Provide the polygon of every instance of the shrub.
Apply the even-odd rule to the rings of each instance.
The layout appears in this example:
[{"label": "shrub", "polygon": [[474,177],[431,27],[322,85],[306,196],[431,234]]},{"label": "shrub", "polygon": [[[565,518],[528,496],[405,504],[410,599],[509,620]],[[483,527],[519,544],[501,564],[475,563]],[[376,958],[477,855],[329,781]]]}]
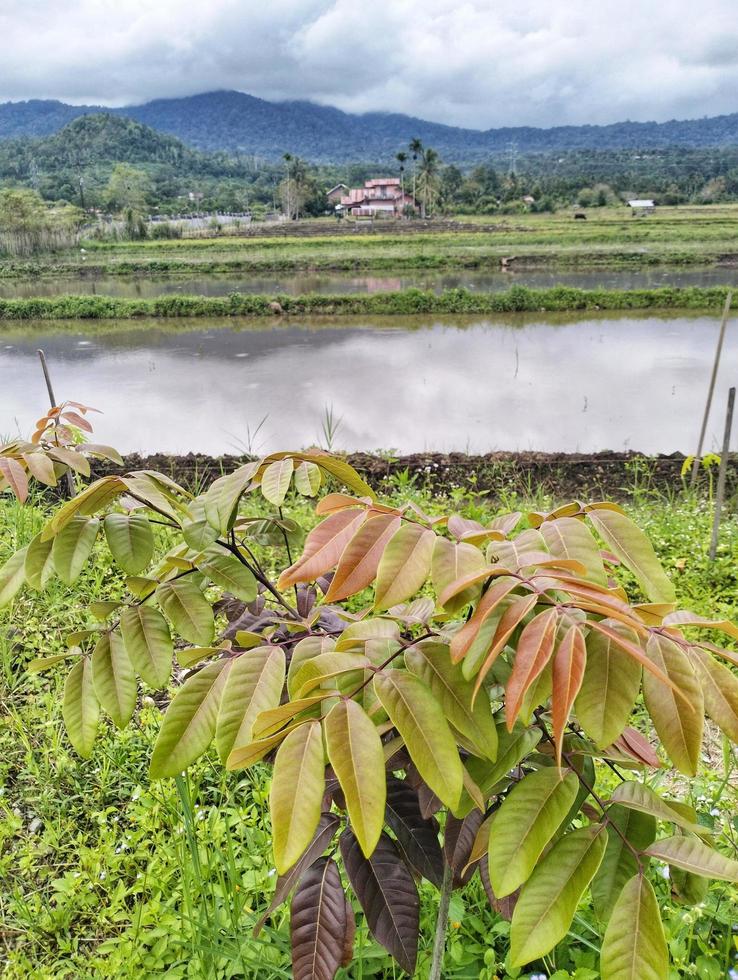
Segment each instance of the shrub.
[{"label": "shrub", "polygon": [[[71,660],[62,710],[70,740],[81,756],[91,756],[102,710],[117,728],[126,726],[136,711],[139,683],[159,690],[169,684],[175,662],[183,681],[166,712],[149,768],[152,779],[176,777],[214,743],[220,759],[231,771],[270,762],[273,853],[279,878],[263,921],[290,896],[293,969],[295,978],[330,978],[353,957],[354,909],[343,888],[340,863],[373,935],[410,975],[415,971],[419,928],[418,877],[441,889],[432,977],[440,977],[449,894],[478,872],[493,908],[510,920],[510,969],[541,960],[565,935],[588,888],[603,931],[600,971],[604,978],[668,977],[668,952],[650,873],[653,860],[671,865],[679,895],[701,899],[703,878],[738,881],[738,863],[719,851],[689,805],[654,790],[642,776],[665,765],[663,757],[689,778],[697,772],[706,712],[732,742],[738,741],[738,680],[729,667],[738,657],[702,639],[703,630],[738,638],[738,627],[677,609],[674,590],[646,537],[615,504],[571,504],[548,513],[504,514],[485,526],[454,514],[432,519],[416,506],[385,507],[345,461],[318,451],[275,454],[246,464],[195,498],[160,473],[141,471],[99,479],[57,509],[42,532],[0,569],[0,603],[8,604],[25,582],[41,589],[53,574],[71,585],[89,558],[100,533],[127,581],[128,600],[90,603],[90,627],[68,637],[68,653],[35,661],[33,671]],[[282,512],[291,488],[313,497],[327,478],[346,488],[322,497],[315,510],[322,520],[306,537],[301,555],[275,579],[255,554],[254,543],[293,552],[301,529]],[[659,751],[630,723],[640,693],[664,751]],[[272,518],[254,517],[244,506],[246,494],[257,491],[275,508]]]}]

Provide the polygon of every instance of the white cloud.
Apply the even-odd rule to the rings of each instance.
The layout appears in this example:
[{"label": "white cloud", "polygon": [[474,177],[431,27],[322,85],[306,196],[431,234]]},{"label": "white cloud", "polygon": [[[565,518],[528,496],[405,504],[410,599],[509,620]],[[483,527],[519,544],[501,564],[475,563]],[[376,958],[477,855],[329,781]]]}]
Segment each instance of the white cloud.
[{"label": "white cloud", "polygon": [[487,0],[259,0],[0,0],[0,35],[4,39],[0,71],[0,99],[47,98],[118,105],[230,87],[269,99],[311,99],[351,111],[392,110],[447,123],[483,128],[502,125],[536,125],[700,116],[738,110],[738,37],[732,0],[702,0],[698,15],[692,0],[521,0],[513,4]]}]

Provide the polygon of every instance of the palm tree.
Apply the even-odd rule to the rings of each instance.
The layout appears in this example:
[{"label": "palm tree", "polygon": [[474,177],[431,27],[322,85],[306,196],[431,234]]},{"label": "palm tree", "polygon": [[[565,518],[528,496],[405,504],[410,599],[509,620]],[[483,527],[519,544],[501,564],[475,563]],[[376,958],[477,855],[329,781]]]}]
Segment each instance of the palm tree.
[{"label": "palm tree", "polygon": [[427,148],[422,151],[420,163],[419,182],[422,195],[422,205],[421,214],[424,219],[430,209],[431,213],[438,194],[440,183],[440,156],[433,148]]},{"label": "palm tree", "polygon": [[418,156],[423,153],[423,146],[422,141],[418,138],[412,138],[409,144],[409,149],[412,155],[413,163],[413,199],[416,200],[416,177]]},{"label": "palm tree", "polygon": [[290,194],[291,186],[291,174],[290,165],[293,159],[291,153],[283,153],[283,159],[285,163],[286,177],[286,208],[288,220],[291,218],[291,192]]},{"label": "palm tree", "polygon": [[399,164],[401,187],[401,197],[403,208],[404,210],[404,200],[405,196],[404,187],[404,180],[405,162],[407,161],[408,157],[407,153],[401,151],[396,154],[396,159]]}]

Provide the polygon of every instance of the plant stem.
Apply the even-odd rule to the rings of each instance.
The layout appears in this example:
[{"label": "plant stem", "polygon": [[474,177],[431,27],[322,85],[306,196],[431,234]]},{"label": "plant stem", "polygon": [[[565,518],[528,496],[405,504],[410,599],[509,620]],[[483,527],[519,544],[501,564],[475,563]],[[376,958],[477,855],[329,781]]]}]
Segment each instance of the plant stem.
[{"label": "plant stem", "polygon": [[431,966],[428,980],[441,980],[446,941],[446,937],[453,880],[453,873],[448,863],[444,861],[444,874],[440,894],[440,898],[435,933]]}]

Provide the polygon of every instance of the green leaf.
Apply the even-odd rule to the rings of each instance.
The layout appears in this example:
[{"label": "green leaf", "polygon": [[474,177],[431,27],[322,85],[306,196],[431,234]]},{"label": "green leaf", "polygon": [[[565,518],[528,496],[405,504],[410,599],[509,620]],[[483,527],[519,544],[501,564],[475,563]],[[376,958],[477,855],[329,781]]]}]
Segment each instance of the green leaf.
[{"label": "green leaf", "polygon": [[121,615],[121,630],[126,650],[135,669],[149,687],[158,689],[166,686],[172,671],[173,644],[166,620],[157,609],[146,605],[138,605],[125,608]]},{"label": "green leaf", "polygon": [[415,676],[404,671],[392,669],[374,676],[374,685],[377,695],[388,715],[404,740],[410,755],[424,781],[442,802],[452,809],[458,807],[463,786],[463,769],[454,739],[441,707],[426,685]]},{"label": "green leaf", "polygon": [[320,451],[301,454],[303,459],[315,462],[324,471],[330,474],[340,483],[362,496],[368,497],[374,501],[376,495],[370,486],[363,480],[352,466],[340,458]]},{"label": "green leaf", "polygon": [[257,594],[257,584],[253,573],[237,558],[232,554],[226,553],[216,545],[195,560],[198,568],[213,582],[244,602],[249,603],[255,599]]},{"label": "green leaf", "polygon": [[679,645],[664,635],[651,633],[646,648],[647,657],[686,695],[686,701],[676,695],[675,691],[649,673],[644,671],[643,684],[644,700],[659,737],[669,757],[680,772],[690,776],[696,775],[701,750],[704,720],[704,700],[701,687],[690,661]]},{"label": "green leaf", "polygon": [[194,582],[185,578],[162,583],[156,590],[156,597],[163,611],[183,638],[196,645],[209,646],[214,638],[214,620],[212,608],[203,594]]},{"label": "green leaf", "polygon": [[[611,638],[591,631],[586,638],[587,660],[581,687],[575,702],[575,712],[582,727],[598,748],[604,748],[612,744],[621,734],[628,722],[640,690],[642,669],[639,663],[621,651]],[[634,639],[635,635],[624,627],[613,625],[614,630]]]},{"label": "green leaf", "polygon": [[442,708],[447,719],[455,729],[469,740],[478,755],[494,761],[497,757],[498,739],[490,702],[487,696],[480,696],[473,703],[473,683],[465,679],[460,665],[451,663],[449,646],[435,641],[424,641],[406,651],[405,660],[408,668],[426,684]]},{"label": "green leaf", "polygon": [[202,552],[217,540],[218,532],[207,520],[205,514],[204,497],[199,497],[190,502],[189,510],[192,520],[183,522],[182,527],[183,537],[187,545],[195,552]]},{"label": "green leaf", "polygon": [[328,652],[313,657],[302,664],[294,677],[294,684],[295,696],[299,699],[306,697],[326,681],[335,678],[341,678],[340,682],[336,681],[336,686],[345,691],[344,681],[355,686],[364,679],[364,669],[371,666],[371,661],[362,655],[354,653],[342,652]]},{"label": "green leaf", "polygon": [[579,784],[575,773],[554,767],[548,767],[528,774],[511,790],[499,810],[491,832],[489,856],[489,877],[494,894],[499,898],[504,898],[529,879],[545,847],[554,836],[568,813],[576,797]]},{"label": "green leaf", "polygon": [[99,717],[99,704],[94,691],[91,664],[89,658],[82,658],[72,669],[67,677],[65,684],[62,711],[64,723],[71,742],[78,754],[84,758],[90,758],[96,735]]},{"label": "green leaf", "polygon": [[90,603],[89,610],[93,617],[99,621],[103,621],[122,606],[124,602],[117,600],[103,600]]},{"label": "green leaf", "polygon": [[[606,837],[600,824],[573,831],[561,837],[537,867],[523,889],[514,911],[510,931],[510,958],[512,967],[519,967],[546,954],[566,936],[581,898],[596,872],[603,857],[606,845]],[[498,821],[492,826],[492,840]]]},{"label": "green leaf", "polygon": [[597,508],[586,511],[588,518],[607,545],[624,565],[633,572],[639,584],[651,602],[670,603],[676,600],[674,586],[664,571],[647,536],[625,515],[613,510]]},{"label": "green leaf", "polygon": [[90,555],[101,523],[97,518],[91,519],[75,516],[62,528],[53,540],[52,551],[52,559],[58,575],[65,584],[70,585],[76,580]]},{"label": "green leaf", "polygon": [[361,706],[352,700],[341,700],[330,709],[324,723],[328,757],[343,791],[352,828],[366,858],[372,854],[381,834],[385,816],[386,778],[383,748],[377,729]]},{"label": "green leaf", "polygon": [[26,668],[27,673],[33,675],[39,674],[48,668],[64,660],[74,657],[79,657],[81,650],[78,648],[73,648],[66,653],[37,658],[27,663]]},{"label": "green leaf", "polygon": [[470,757],[466,764],[471,776],[485,795],[489,795],[493,787],[504,778],[535,748],[542,736],[541,729],[516,725],[512,732],[508,732],[505,723],[496,724],[498,744],[497,760],[491,767],[489,761]]},{"label": "green leaf", "polygon": [[10,603],[25,582],[25,561],[28,548],[24,548],[14,554],[0,569],[0,608]]},{"label": "green leaf", "polygon": [[600,960],[601,980],[667,980],[669,974],[668,951],[657,899],[650,883],[643,875],[635,875],[624,886],[613,909],[603,941]]},{"label": "green leaf", "polygon": [[294,469],[294,463],[292,458],[288,457],[269,464],[264,471],[261,481],[261,488],[263,496],[270,502],[278,507],[282,505],[287,494]]},{"label": "green leaf", "polygon": [[95,693],[101,706],[110,716],[117,728],[122,729],[130,720],[135,709],[137,689],[135,673],[127,653],[121,636],[114,632],[104,634],[98,641],[92,655],[92,674]]},{"label": "green leaf", "polygon": [[154,538],[149,519],[143,514],[121,514],[115,513],[104,517],[104,529],[108,545],[116,562],[127,574],[136,575],[149,565],[154,551]]},{"label": "green leaf", "polygon": [[245,653],[233,660],[221,702],[216,731],[216,744],[220,760],[226,762],[233,748],[251,743],[253,722],[260,713],[279,705],[285,678],[286,665],[284,652],[281,647],[261,646]]},{"label": "green leaf", "polygon": [[226,534],[230,531],[236,517],[240,497],[250,484],[259,466],[258,462],[251,462],[240,467],[232,473],[218,479],[212,483],[203,499],[203,505],[205,517],[209,524],[216,530]]},{"label": "green leaf", "polygon": [[635,780],[626,780],[616,787],[611,797],[611,801],[622,806],[648,814],[660,821],[670,822],[688,831],[695,833],[704,833],[706,829],[689,819],[678,809],[672,806],[670,801],[662,797],[645,784]]},{"label": "green leaf", "polygon": [[378,610],[386,609],[403,602],[415,594],[422,586],[428,577],[435,540],[434,532],[417,524],[408,523],[395,532],[386,547],[379,564],[377,572],[374,608]]},{"label": "green leaf", "polygon": [[178,775],[207,750],[215,734],[219,707],[228,672],[229,660],[220,660],[205,667],[187,679],[175,696],[166,712],[152,755],[149,773],[152,779]]},{"label": "green leaf", "polygon": [[25,578],[29,585],[36,590],[43,590],[55,571],[52,554],[53,539],[44,541],[41,532],[28,545],[25,558]]},{"label": "green leaf", "polygon": [[656,833],[656,822],[653,816],[618,805],[608,808],[608,840],[604,858],[592,883],[591,889],[593,902],[596,913],[603,922],[607,922],[623,888],[633,875],[638,872],[638,863],[634,854],[625,843],[624,838],[637,850],[642,851],[654,841]]},{"label": "green leaf", "polygon": [[271,786],[270,799],[275,864],[278,874],[284,874],[298,860],[313,838],[320,819],[322,799],[325,789],[325,766],[321,726],[319,722],[313,721],[294,729],[282,743],[276,755]]},{"label": "green leaf", "polygon": [[693,664],[703,692],[706,713],[734,744],[738,744],[738,677],[727,667],[719,663],[705,651],[694,646],[691,650]]},{"label": "green leaf", "polygon": [[316,495],[321,484],[321,473],[319,467],[314,463],[307,461],[301,461],[295,470],[294,482],[297,490],[302,496],[313,497]]},{"label": "green leaf", "polygon": [[694,837],[682,836],[674,836],[654,842],[645,852],[650,856],[691,873],[713,879],[738,882],[738,861],[729,858]]}]

